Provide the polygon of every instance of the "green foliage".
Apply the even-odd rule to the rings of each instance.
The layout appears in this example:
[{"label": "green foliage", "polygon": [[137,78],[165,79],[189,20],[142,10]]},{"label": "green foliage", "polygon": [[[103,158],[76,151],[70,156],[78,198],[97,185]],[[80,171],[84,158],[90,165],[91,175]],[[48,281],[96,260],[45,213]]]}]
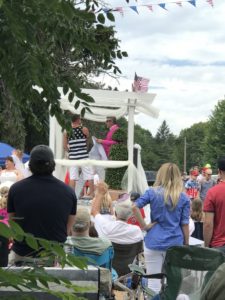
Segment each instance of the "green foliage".
[{"label": "green foliage", "polygon": [[[122,143],[126,148],[127,136],[127,131],[123,130],[125,129],[119,128],[117,128],[119,129],[115,131],[112,138],[114,138],[112,139],[118,143]],[[112,149],[110,152],[110,156],[111,155],[115,156],[116,154],[116,150],[114,154],[114,152]],[[113,159],[115,160],[119,160],[119,159]],[[123,154],[118,155],[120,156]],[[123,159],[120,159],[120,161],[121,160]]]},{"label": "green foliage", "polygon": [[206,146],[204,150],[205,150],[205,161],[212,164],[216,169],[217,165],[217,160],[220,156],[224,156],[225,154],[225,129],[224,131],[225,125],[225,100],[220,100],[216,106],[215,107],[209,119],[207,131],[207,134],[204,142]]},{"label": "green foliage", "polygon": [[7,144],[14,145],[15,148],[23,149],[25,140],[25,127],[23,123],[23,118],[18,102],[14,99],[10,93],[4,85],[3,81],[0,78],[0,129],[1,127],[0,136],[0,140],[6,142]]},{"label": "green foliage", "polygon": [[154,144],[154,139],[150,131],[142,128],[138,125],[135,125],[134,130],[134,143],[140,145],[142,149],[141,150],[141,156],[143,168],[146,170],[153,170],[156,159],[156,156],[153,150]]},{"label": "green foliage", "polygon": [[[77,299],[82,299],[77,296],[77,292],[83,293],[85,289],[71,283],[68,279],[56,277],[46,272],[46,271],[42,265],[52,265],[57,260],[58,264],[62,266],[62,268],[66,265],[71,266],[75,266],[81,269],[87,269],[87,259],[83,258],[78,258],[73,255],[64,253],[63,244],[46,240],[40,238],[36,238],[29,234],[25,233],[19,225],[13,221],[9,221],[9,227],[6,225],[0,222],[0,228],[1,236],[8,238],[12,238],[15,240],[20,240],[25,239],[28,245],[35,250],[40,250],[40,258],[36,259],[36,263],[27,257],[26,260],[26,265],[30,265],[32,267],[26,267],[21,271],[19,277],[17,272],[10,271],[10,268],[0,268],[0,287],[12,287],[21,292],[21,296],[17,295],[17,299],[34,299],[30,296],[25,296],[23,292],[24,288],[28,291],[38,291],[50,294],[64,300]],[[62,292],[51,288],[51,284],[60,285],[60,289],[66,291]]]},{"label": "green foliage", "polygon": [[164,120],[158,130],[155,138],[154,151],[154,152],[156,156],[156,161],[155,159],[153,170],[156,170],[164,163],[173,161],[173,154],[174,144],[176,139],[174,135],[170,132],[169,126],[167,124],[165,120]]},{"label": "green foliage", "polygon": [[184,138],[186,138],[186,143],[187,171],[189,171],[194,165],[201,167],[206,164],[205,157],[205,151],[206,149],[205,140],[207,132],[207,123],[203,123],[201,122],[195,124],[189,128],[182,130],[177,140],[175,147],[175,151],[177,159],[182,170],[183,170],[184,150]]},{"label": "green foliage", "polygon": [[[15,145],[18,139],[24,145],[24,123],[31,124],[43,133],[45,129],[37,111],[42,110],[55,116],[60,124],[65,127],[65,117],[60,108],[58,85],[62,87],[65,94],[70,90],[69,98],[70,102],[75,94],[80,98],[84,104],[92,101],[88,96],[80,92],[80,88],[85,86],[89,81],[90,76],[97,75],[101,72],[110,72],[116,75],[121,73],[115,62],[117,58],[127,57],[127,53],[120,50],[119,42],[115,35],[115,31],[112,26],[104,24],[105,17],[99,10],[98,1],[84,1],[78,2],[63,0],[25,0],[23,1],[2,1],[0,8],[0,93],[0,104],[8,97],[12,98],[11,105],[1,107],[1,114],[5,110],[11,112],[14,107],[18,112],[19,117],[11,113],[11,118],[1,117],[0,124],[8,136],[13,136],[14,140],[11,144]],[[21,134],[12,134],[4,124],[6,120],[11,122],[12,126],[18,121]],[[115,20],[112,14],[108,12],[107,17],[111,21]],[[33,87],[40,86],[43,91],[37,92]],[[4,141],[10,140],[1,134],[0,138]],[[79,101],[75,107],[79,106]]]},{"label": "green foliage", "polygon": [[[127,140],[127,133],[123,128],[119,128],[112,136],[113,140],[117,141],[118,143],[111,146],[109,157],[110,160],[117,160],[121,161],[126,160],[128,159]],[[127,168],[128,167],[121,167],[123,168],[119,168],[107,169],[106,174],[105,180],[110,187],[111,189],[115,189],[120,190],[121,188],[121,183],[125,172]]]}]

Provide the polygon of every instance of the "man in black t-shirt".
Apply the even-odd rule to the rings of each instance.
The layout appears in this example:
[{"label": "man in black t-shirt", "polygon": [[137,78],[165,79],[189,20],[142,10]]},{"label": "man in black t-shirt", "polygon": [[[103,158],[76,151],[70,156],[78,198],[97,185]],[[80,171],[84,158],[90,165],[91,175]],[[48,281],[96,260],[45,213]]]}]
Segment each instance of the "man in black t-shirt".
[{"label": "man in black t-shirt", "polygon": [[[16,222],[21,226],[26,233],[31,233],[33,236],[63,243],[66,239],[71,230],[75,218],[77,201],[74,191],[68,186],[53,176],[52,173],[55,168],[55,163],[53,153],[49,147],[44,145],[37,145],[31,152],[29,164],[30,169],[33,175],[14,184],[10,189],[8,199],[8,206],[7,208],[10,218],[15,217]],[[23,256],[31,256],[35,257],[37,253],[26,244],[25,241],[15,241],[10,256],[10,263],[20,260]]]}]

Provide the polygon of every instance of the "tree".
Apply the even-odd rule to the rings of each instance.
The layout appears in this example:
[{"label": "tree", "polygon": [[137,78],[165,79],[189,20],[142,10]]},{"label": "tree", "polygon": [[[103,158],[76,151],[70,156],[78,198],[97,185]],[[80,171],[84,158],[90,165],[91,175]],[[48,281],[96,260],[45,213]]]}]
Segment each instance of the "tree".
[{"label": "tree", "polygon": [[178,164],[183,171],[184,157],[184,140],[186,137],[186,152],[187,172],[191,167],[196,166],[202,167],[205,163],[205,149],[206,151],[205,143],[205,139],[207,131],[207,123],[201,122],[200,122],[193,125],[189,128],[182,130],[177,140],[175,153],[178,160]]},{"label": "tree", "polygon": [[155,170],[159,168],[162,164],[171,161],[173,161],[173,153],[175,140],[176,140],[174,135],[170,132],[169,126],[167,124],[165,120],[164,120],[158,130],[155,137],[155,144],[154,151],[157,157],[157,158],[155,162],[154,167]]},{"label": "tree", "polygon": [[138,125],[135,125],[134,130],[134,143],[136,143],[140,145],[142,149],[141,150],[141,155],[143,168],[146,170],[152,170],[154,167],[154,165],[156,157],[153,148],[154,150],[154,139],[150,131],[142,128]]},{"label": "tree", "polygon": [[[117,142],[117,144],[113,144],[110,149],[109,155],[109,159],[115,161],[124,161],[128,159],[127,140],[127,132],[122,128],[118,128],[114,133],[112,137],[113,140]],[[121,186],[122,180],[127,169],[127,167],[124,167],[120,168],[110,168],[106,170],[106,173],[105,180],[111,189],[116,189],[120,190]]]},{"label": "tree", "polygon": [[[15,117],[18,121],[18,131],[23,132],[25,118],[38,129],[42,129],[42,124],[36,114],[35,107],[40,105],[44,110],[55,116],[60,124],[65,128],[65,119],[60,107],[58,86],[63,87],[63,93],[68,95],[70,102],[76,94],[81,100],[76,102],[75,106],[78,107],[81,102],[87,105],[94,100],[89,96],[81,92],[80,88],[87,85],[90,75],[97,75],[101,72],[111,72],[116,75],[121,73],[114,60],[128,55],[119,49],[119,42],[115,35],[114,27],[104,25],[105,17],[101,12],[97,12],[99,2],[92,0],[83,1],[61,0],[34,0],[12,1],[1,0],[0,5],[0,38],[1,42],[0,49],[0,92],[1,114],[5,114],[13,108],[17,109],[18,114],[10,118],[11,123],[15,123]],[[15,139],[24,139],[25,134],[15,134]],[[114,17],[109,11],[106,15],[109,20],[113,21]],[[1,118],[0,123],[3,132],[5,120]],[[32,87],[37,86],[41,87],[41,92]],[[8,137],[1,134],[0,138],[4,137],[6,142]]]},{"label": "tree", "polygon": [[225,129],[224,131],[225,125],[225,100],[220,100],[216,106],[215,107],[209,119],[207,133],[205,139],[205,161],[209,162],[210,163],[214,166],[218,165],[217,164],[217,160],[220,156],[224,156],[225,152]]}]

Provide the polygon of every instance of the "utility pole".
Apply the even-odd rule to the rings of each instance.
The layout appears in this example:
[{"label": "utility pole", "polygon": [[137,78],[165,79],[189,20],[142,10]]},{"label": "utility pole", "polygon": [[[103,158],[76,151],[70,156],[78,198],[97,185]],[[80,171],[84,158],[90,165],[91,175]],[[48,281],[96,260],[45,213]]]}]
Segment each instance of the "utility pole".
[{"label": "utility pole", "polygon": [[187,149],[186,137],[184,137],[184,155],[183,170],[185,172],[187,172],[187,165],[186,164],[187,154],[186,149],[187,151],[186,147]]}]

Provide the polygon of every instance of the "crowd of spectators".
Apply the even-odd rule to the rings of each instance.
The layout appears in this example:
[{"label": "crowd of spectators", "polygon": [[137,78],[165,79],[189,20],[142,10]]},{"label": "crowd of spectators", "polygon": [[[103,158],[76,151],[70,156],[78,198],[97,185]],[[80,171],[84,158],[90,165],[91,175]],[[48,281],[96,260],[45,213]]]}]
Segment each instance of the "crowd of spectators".
[{"label": "crowd of spectators", "polygon": [[[36,237],[66,244],[65,248],[67,252],[73,252],[73,248],[90,253],[101,254],[114,243],[128,245],[143,241],[145,266],[149,274],[160,273],[167,249],[173,246],[184,245],[189,245],[189,237],[192,233],[194,237],[204,240],[205,247],[213,247],[225,252],[225,198],[225,157],[218,159],[218,167],[219,181],[215,182],[211,177],[212,171],[211,166],[204,167],[199,175],[198,167],[191,169],[188,179],[181,176],[178,166],[173,163],[165,163],[158,170],[155,183],[142,195],[135,193],[128,195],[128,201],[112,201],[107,183],[100,181],[96,187],[90,210],[81,206],[77,209],[77,199],[73,188],[65,184],[53,176],[55,166],[54,155],[50,148],[44,145],[40,145],[33,148],[30,155],[29,168],[32,175],[27,177],[23,166],[20,161],[21,153],[17,151],[6,159],[5,169],[1,171],[0,178],[1,182],[0,191],[0,210],[1,222],[7,223],[9,219],[15,219],[25,232],[29,233]],[[30,248],[25,241],[14,240],[9,254],[8,240],[0,236],[1,253],[0,258],[1,266],[15,263],[28,256],[36,257],[41,253]],[[160,280],[151,278],[148,282],[149,287],[156,292],[160,291],[161,285]],[[150,223],[146,223],[146,214],[143,209],[150,205]]]}]

